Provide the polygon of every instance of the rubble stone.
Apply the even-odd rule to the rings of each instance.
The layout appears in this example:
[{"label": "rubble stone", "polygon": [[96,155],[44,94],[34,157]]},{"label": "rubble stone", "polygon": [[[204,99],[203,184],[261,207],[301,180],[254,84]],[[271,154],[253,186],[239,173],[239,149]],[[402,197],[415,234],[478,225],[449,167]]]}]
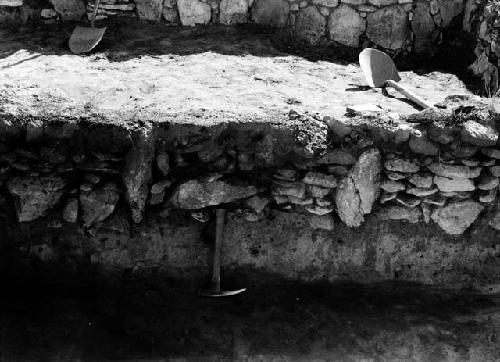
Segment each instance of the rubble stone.
[{"label": "rubble stone", "polygon": [[185,26],[195,26],[199,24],[208,24],[211,18],[211,6],[208,4],[199,0],[178,0],[177,3],[181,24]]},{"label": "rubble stone", "polygon": [[308,172],[305,176],[303,180],[303,182],[307,184],[312,185],[318,186],[326,188],[335,188],[337,185],[337,179],[332,175],[328,175],[316,172]]},{"label": "rubble stone", "polygon": [[434,176],[434,182],[441,192],[446,192],[469,191],[475,191],[475,186],[472,180],[467,178],[446,178],[448,177]]},{"label": "rubble stone", "polygon": [[433,142],[428,140],[426,133],[423,132],[418,136],[414,134],[410,135],[409,145],[410,149],[414,152],[420,154],[431,156],[438,155],[439,149]]},{"label": "rubble stone", "polygon": [[400,49],[403,45],[409,35],[409,31],[410,25],[407,13],[403,7],[403,6],[396,5],[382,8],[367,15],[367,25],[366,34],[368,38],[378,45],[390,49]]},{"label": "rubble stone", "polygon": [[316,44],[320,38],[324,36],[326,27],[326,20],[317,9],[315,6],[310,6],[300,10],[297,17],[295,25],[295,32],[298,37],[303,40],[310,44]]},{"label": "rubble stone", "polygon": [[246,23],[248,19],[248,9],[249,7],[248,0],[222,0],[219,7],[220,17],[220,22],[223,24],[229,25],[233,24]]},{"label": "rubble stone", "polygon": [[253,196],[258,192],[257,188],[252,185],[233,185],[221,180],[217,180],[208,182],[204,182],[197,180],[189,180],[178,185],[174,193],[173,200],[176,205],[182,209],[201,209],[210,206],[214,206]]},{"label": "rubble stone", "polygon": [[431,215],[432,220],[438,224],[446,233],[453,235],[458,235],[463,233],[477,218],[484,208],[484,206],[477,202],[473,201],[460,201],[456,202],[453,202],[443,207],[435,209]]},{"label": "rubble stone", "polygon": [[384,208],[378,212],[378,217],[383,220],[405,220],[411,223],[416,223],[420,221],[422,214],[421,208],[412,208],[401,206],[389,206]]},{"label": "rubble stone", "polygon": [[341,44],[349,47],[358,48],[359,46],[359,39],[366,29],[366,22],[364,18],[360,16],[358,12],[348,5],[341,4],[341,5],[334,9],[329,19],[328,25],[329,35],[331,39]]},{"label": "rubble stone", "polygon": [[286,26],[288,19],[288,15],[290,11],[290,6],[287,1],[283,0],[255,0],[252,9],[252,20],[256,23],[262,25],[281,28]]},{"label": "rubble stone", "polygon": [[409,179],[408,177],[408,181],[417,187],[422,188],[428,188],[432,186],[433,182],[433,176],[430,174],[427,173],[423,174],[413,174]]},{"label": "rubble stone", "polygon": [[270,202],[271,200],[267,197],[265,196],[255,195],[246,200],[245,202],[253,211],[257,213],[261,213]]},{"label": "rubble stone", "polygon": [[330,214],[326,214],[328,215],[312,215],[309,219],[309,226],[312,228],[316,229],[320,229],[330,231],[334,229],[334,219],[332,215]]},{"label": "rubble stone", "polygon": [[76,198],[69,198],[66,203],[64,208],[62,216],[64,221],[71,223],[75,223],[77,221],[78,215],[78,206],[79,208],[78,199]]},{"label": "rubble stone", "polygon": [[471,167],[459,165],[450,165],[442,163],[433,162],[427,166],[430,171],[436,175],[444,177],[453,178],[475,178],[479,176],[481,172],[482,168],[480,167]]},{"label": "rubble stone", "polygon": [[7,184],[7,188],[14,198],[16,212],[19,222],[26,222],[34,220],[44,215],[53,207],[57,204],[63,195],[66,182],[62,177],[52,175],[37,177],[33,176],[21,177],[14,177],[8,180]]},{"label": "rubble stone", "polygon": [[498,132],[490,126],[483,125],[475,121],[470,120],[464,123],[461,133],[462,140],[476,146],[483,147],[489,147],[493,146],[497,143],[498,137]]},{"label": "rubble stone", "polygon": [[405,190],[405,185],[401,182],[389,180],[383,180],[380,185],[380,188],[385,191],[389,193],[394,193],[400,191]]},{"label": "rubble stone", "polygon": [[492,176],[486,175],[480,178],[478,183],[477,184],[477,188],[481,190],[490,190],[498,187],[499,185],[499,179],[500,178]]},{"label": "rubble stone", "polygon": [[161,19],[162,15],[163,5],[163,0],[135,0],[136,7],[138,16],[140,19],[147,20],[157,21]]},{"label": "rubble stone", "polygon": [[341,149],[335,149],[328,152],[316,162],[319,164],[334,164],[346,166],[350,166],[356,162],[356,158],[349,152]]},{"label": "rubble stone", "polygon": [[384,161],[384,166],[387,170],[392,171],[406,173],[415,173],[419,171],[420,170],[420,166],[415,163],[415,162],[397,157],[392,159]]},{"label": "rubble stone", "polygon": [[50,0],[50,1],[54,7],[54,9],[61,17],[62,21],[75,20],[81,20],[86,11],[85,7],[85,3],[81,0]]},{"label": "rubble stone", "polygon": [[85,227],[89,227],[103,221],[113,213],[120,197],[120,194],[117,185],[114,183],[110,182],[102,186],[89,192],[80,192],[80,202],[82,213],[82,219]]},{"label": "rubble stone", "polygon": [[408,188],[406,191],[406,193],[419,197],[422,197],[431,195],[436,193],[440,190],[436,187],[423,188],[417,187],[411,187],[413,188]]}]

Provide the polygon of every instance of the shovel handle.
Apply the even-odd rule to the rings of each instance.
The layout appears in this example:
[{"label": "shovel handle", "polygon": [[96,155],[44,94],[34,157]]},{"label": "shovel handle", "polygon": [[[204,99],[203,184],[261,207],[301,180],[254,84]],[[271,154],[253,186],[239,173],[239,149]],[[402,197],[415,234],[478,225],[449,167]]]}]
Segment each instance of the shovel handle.
[{"label": "shovel handle", "polygon": [[391,87],[395,89],[400,93],[416,104],[425,109],[429,108],[433,108],[433,106],[422,99],[415,94],[405,88],[396,82],[392,80],[388,80],[384,83],[386,87]]},{"label": "shovel handle", "polygon": [[92,13],[91,23],[91,27],[94,28],[95,26],[95,19],[97,15],[98,9],[100,2],[100,0],[95,0],[93,14]]}]

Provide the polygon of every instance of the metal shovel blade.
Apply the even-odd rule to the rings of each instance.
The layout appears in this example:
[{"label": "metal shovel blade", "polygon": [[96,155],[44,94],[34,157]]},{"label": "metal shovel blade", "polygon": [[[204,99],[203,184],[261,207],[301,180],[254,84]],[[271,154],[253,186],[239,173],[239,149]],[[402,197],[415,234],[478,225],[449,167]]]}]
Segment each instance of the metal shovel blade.
[{"label": "metal shovel blade", "polygon": [[77,26],[74,30],[69,40],[69,47],[72,52],[76,54],[86,53],[92,50],[99,42],[102,38],[106,30],[106,27],[102,28],[87,27]]},{"label": "metal shovel blade", "polygon": [[199,292],[200,296],[209,297],[222,297],[233,296],[242,293],[246,291],[246,288],[236,290],[228,291],[221,290],[221,291],[208,290],[206,291],[201,291]]},{"label": "metal shovel blade", "polygon": [[367,82],[370,87],[383,87],[388,80],[392,80],[398,82],[401,80],[396,67],[392,59],[385,53],[376,49],[370,48],[365,48],[359,55],[359,62]]}]

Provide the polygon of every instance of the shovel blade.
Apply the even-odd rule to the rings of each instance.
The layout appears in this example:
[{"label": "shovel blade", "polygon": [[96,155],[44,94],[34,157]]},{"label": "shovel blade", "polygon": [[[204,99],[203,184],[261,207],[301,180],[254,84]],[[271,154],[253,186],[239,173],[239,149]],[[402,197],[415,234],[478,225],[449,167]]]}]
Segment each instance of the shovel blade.
[{"label": "shovel blade", "polygon": [[397,82],[401,80],[396,67],[390,56],[383,52],[372,48],[365,48],[359,55],[359,62],[367,82],[370,87],[383,87],[387,80],[393,80]]},{"label": "shovel blade", "polygon": [[77,26],[73,32],[69,40],[69,47],[72,52],[76,54],[86,53],[92,50],[99,42],[102,38],[107,28],[99,28],[85,27]]}]

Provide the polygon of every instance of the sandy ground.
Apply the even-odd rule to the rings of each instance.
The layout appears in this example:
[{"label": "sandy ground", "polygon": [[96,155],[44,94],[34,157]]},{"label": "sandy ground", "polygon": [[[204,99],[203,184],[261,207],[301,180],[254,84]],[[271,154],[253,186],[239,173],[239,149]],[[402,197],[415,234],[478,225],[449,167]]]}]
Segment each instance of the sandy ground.
[{"label": "sandy ground", "polygon": [[[145,26],[109,27],[103,40],[92,54],[85,56],[70,54],[66,42],[71,33],[72,27],[48,30],[21,29],[14,32],[6,29],[0,30],[0,94],[4,95],[3,102],[29,104],[34,107],[48,101],[63,108],[66,100],[97,109],[120,110],[153,110],[162,113],[180,113],[188,111],[222,111],[236,114],[261,116],[276,113],[286,113],[291,110],[318,112],[324,115],[340,116],[345,113],[346,106],[360,104],[376,104],[388,110],[406,114],[416,110],[402,99],[382,94],[381,89],[368,89],[359,65],[325,60],[315,61],[277,51],[268,35],[251,33],[247,30],[222,27],[178,30],[174,28]],[[418,75],[412,72],[403,72],[402,83],[428,101],[436,103],[443,100],[446,95],[467,93],[463,83],[451,74],[435,72]]]}]

